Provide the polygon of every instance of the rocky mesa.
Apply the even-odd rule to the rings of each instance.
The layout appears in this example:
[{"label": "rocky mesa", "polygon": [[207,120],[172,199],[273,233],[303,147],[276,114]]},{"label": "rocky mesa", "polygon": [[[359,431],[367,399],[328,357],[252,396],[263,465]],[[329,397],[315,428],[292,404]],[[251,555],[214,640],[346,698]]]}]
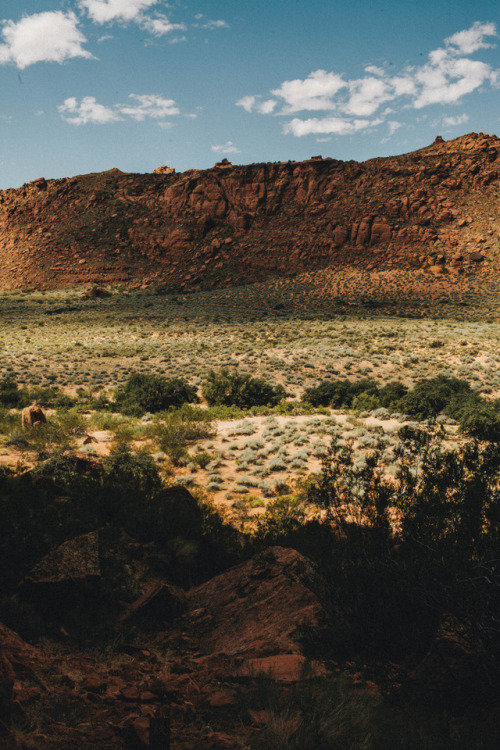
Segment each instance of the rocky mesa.
[{"label": "rocky mesa", "polygon": [[266,163],[234,166],[225,160],[210,169],[176,173],[170,168],[160,168],[151,174],[126,174],[118,170],[54,180],[37,179],[20,188],[0,191],[0,288],[57,288],[82,283],[103,283],[128,285],[161,284],[169,291],[212,288],[261,280],[274,274],[286,275],[320,267],[356,267],[368,270],[426,268],[433,274],[452,273],[496,274],[500,256],[499,179],[500,165],[500,138],[472,133],[447,142],[438,136],[432,145],[412,153],[357,163],[316,156],[302,162]]}]

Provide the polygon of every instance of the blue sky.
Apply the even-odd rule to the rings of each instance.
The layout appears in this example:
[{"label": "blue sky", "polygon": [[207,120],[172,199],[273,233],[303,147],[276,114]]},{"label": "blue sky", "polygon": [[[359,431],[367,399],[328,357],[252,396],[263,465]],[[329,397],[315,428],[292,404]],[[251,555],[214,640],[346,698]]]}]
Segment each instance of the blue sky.
[{"label": "blue sky", "polygon": [[430,144],[438,133],[447,139],[472,131],[500,132],[500,25],[498,0],[271,0],[9,0],[1,0],[0,39],[0,188],[15,187],[41,176],[60,177],[117,167],[127,172],[146,172],[166,163],[178,169],[206,168],[225,157],[234,163],[299,160],[318,154],[348,160],[402,153]]}]

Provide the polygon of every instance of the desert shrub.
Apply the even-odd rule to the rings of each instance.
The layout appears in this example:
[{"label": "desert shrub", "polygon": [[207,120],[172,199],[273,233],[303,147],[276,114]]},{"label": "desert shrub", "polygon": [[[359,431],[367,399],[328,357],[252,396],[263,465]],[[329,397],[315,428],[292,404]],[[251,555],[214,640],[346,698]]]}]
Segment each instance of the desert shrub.
[{"label": "desert shrub", "polygon": [[381,406],[391,410],[397,410],[400,400],[406,396],[408,389],[405,385],[398,381],[391,381],[379,389],[378,395],[380,400]]},{"label": "desert shrub", "polygon": [[196,389],[190,385],[182,378],[175,378],[167,379],[160,375],[136,373],[129,377],[125,385],[117,390],[115,396],[115,402],[117,407],[122,413],[133,416],[140,416],[147,412],[154,413],[174,407],[178,407],[185,403],[197,401]]},{"label": "desert shrub", "polygon": [[19,398],[20,394],[17,383],[11,376],[5,376],[0,381],[0,404],[4,406],[13,407],[19,406]]},{"label": "desert shrub", "polygon": [[302,396],[302,400],[310,403],[314,406],[326,406],[352,408],[354,399],[363,395],[363,399],[368,400],[375,405],[369,408],[376,408],[381,405],[376,399],[378,392],[378,386],[374,380],[368,378],[357,381],[341,380],[334,381],[330,380],[323,381],[317,386],[306,389]]},{"label": "desert shrub", "polygon": [[379,398],[377,394],[371,393],[364,391],[353,398],[351,406],[355,410],[361,412],[374,410],[380,407],[381,403]]},{"label": "desert shrub", "polygon": [[191,457],[193,463],[202,469],[204,469],[210,464],[214,457],[206,451],[201,452],[196,454]]},{"label": "desert shrub", "polygon": [[[491,681],[500,681],[500,641],[494,613],[500,605],[500,587],[495,562],[500,541],[500,448],[499,444],[471,442],[452,450],[444,449],[435,435],[409,427],[400,429],[400,444],[396,451],[395,477],[391,480],[384,476],[382,452],[376,451],[366,457],[363,464],[357,464],[350,446],[332,443],[320,477],[309,489],[309,500],[326,509],[330,523],[338,532],[329,550],[322,549],[322,564],[337,576],[332,592],[331,645],[339,656],[357,655],[368,659],[379,658],[418,659],[424,655],[443,617],[452,616],[473,644],[474,652],[480,655],[476,678],[484,672]],[[398,514],[396,528],[391,523],[392,513]],[[479,685],[475,678],[472,694]],[[466,694],[470,687],[461,685]]]},{"label": "desert shrub", "polygon": [[217,405],[234,405],[244,409],[254,406],[275,406],[286,396],[283,386],[275,385],[261,378],[255,378],[249,375],[224,368],[218,372],[211,370],[207,374],[202,388],[203,394],[210,406]]},{"label": "desert shrub", "polygon": [[310,403],[315,406],[330,406],[339,407],[347,404],[350,390],[350,381],[346,380],[339,381],[325,380],[318,385],[305,390],[302,396],[302,400]]},{"label": "desert shrub", "polygon": [[54,404],[56,408],[61,409],[71,409],[77,403],[75,399],[68,395],[63,393],[59,393],[54,400]]},{"label": "desert shrub", "polygon": [[492,441],[500,441],[500,415],[497,409],[483,399],[470,399],[465,401],[455,418],[458,417],[460,428],[463,433],[479,440]]},{"label": "desert shrub", "polygon": [[56,406],[70,406],[74,403],[72,399],[66,400],[70,397],[65,397],[66,403],[60,403],[63,396],[58,389],[50,386],[45,387],[34,385],[29,388],[19,388],[15,380],[9,376],[0,381],[0,404],[11,407],[22,408],[35,401],[42,406],[52,408]]},{"label": "desert shrub", "polygon": [[453,395],[444,410],[446,414],[458,421],[461,431],[471,437],[487,441],[500,439],[500,413],[499,402],[493,401],[488,401],[480,396],[478,392],[473,390]]},{"label": "desert shrub", "polygon": [[167,454],[175,465],[183,458],[187,457],[186,446],[193,442],[204,439],[208,439],[216,434],[215,426],[212,421],[207,421],[204,414],[198,414],[201,410],[182,409],[170,414],[163,414],[147,429],[147,433],[158,445],[161,450]]},{"label": "desert shrub", "polygon": [[299,530],[303,526],[306,516],[305,511],[305,507],[301,499],[293,495],[282,495],[267,505],[265,514],[261,518],[257,524],[256,535],[267,544],[273,544],[288,537]]},{"label": "desert shrub", "polygon": [[[483,712],[475,711],[458,717],[449,715],[435,706],[422,707],[414,702],[405,705],[373,690],[360,689],[349,674],[335,674],[331,677],[311,679],[311,665],[305,662],[301,680],[288,687],[272,678],[272,673],[261,672],[253,675],[238,692],[239,709],[243,718],[255,711],[271,717],[262,730],[258,747],[268,750],[378,750],[466,750],[494,750],[499,742],[494,720],[489,722]],[[480,724],[482,728],[480,739],[476,730]]]},{"label": "desert shrub", "polygon": [[59,390],[56,388],[48,386],[33,386],[27,390],[26,399],[25,399],[27,403],[35,401],[42,406],[50,408],[54,408],[57,404],[57,401],[60,396]]},{"label": "desert shrub", "polygon": [[406,413],[419,419],[425,419],[434,418],[449,404],[452,399],[463,398],[471,393],[470,385],[464,380],[442,376],[435,377],[437,378],[419,380],[400,402],[401,409]]}]

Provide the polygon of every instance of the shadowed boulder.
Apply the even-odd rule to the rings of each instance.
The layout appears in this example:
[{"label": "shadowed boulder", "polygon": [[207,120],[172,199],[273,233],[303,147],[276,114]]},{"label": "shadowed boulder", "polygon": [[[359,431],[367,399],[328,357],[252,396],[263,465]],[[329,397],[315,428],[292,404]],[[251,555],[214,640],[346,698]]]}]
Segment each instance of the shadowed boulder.
[{"label": "shadowed boulder", "polygon": [[300,633],[303,626],[320,629],[324,620],[324,610],[318,595],[325,587],[312,562],[295,550],[279,547],[273,547],[249,560],[215,577],[206,583],[188,592],[188,611],[186,617],[190,630],[199,641],[202,650],[206,653],[222,653],[232,656],[266,656],[280,654],[301,654]]},{"label": "shadowed boulder", "polygon": [[22,581],[19,592],[22,599],[31,602],[49,620],[60,619],[77,604],[85,600],[87,595],[98,586],[101,575],[99,559],[98,532],[91,532],[68,541],[64,543],[43,558]]}]

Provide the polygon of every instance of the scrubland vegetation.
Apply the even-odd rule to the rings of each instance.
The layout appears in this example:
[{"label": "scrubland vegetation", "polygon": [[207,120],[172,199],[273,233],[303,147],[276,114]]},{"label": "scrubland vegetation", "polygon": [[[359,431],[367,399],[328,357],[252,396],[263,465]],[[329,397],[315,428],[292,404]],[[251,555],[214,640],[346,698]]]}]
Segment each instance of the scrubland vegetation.
[{"label": "scrubland vegetation", "polygon": [[[143,569],[183,587],[194,585],[272,545],[295,548],[315,562],[327,584],[328,621],[320,634],[304,628],[303,639],[310,659],[329,659],[345,676],[310,682],[303,688],[273,687],[259,675],[241,695],[241,710],[271,711],[273,718],[254,747],[326,750],[332,748],[494,748],[499,737],[490,713],[500,686],[500,658],[498,552],[500,540],[500,326],[494,322],[330,315],[314,316],[216,310],[198,298],[124,293],[93,301],[81,300],[75,292],[3,294],[0,301],[2,315],[0,393],[0,589],[0,620],[34,642],[51,634],[51,621],[32,608],[12,608],[11,597],[20,581],[42,556],[69,538],[101,528],[103,584],[91,601],[67,601],[66,624],[83,649],[96,642],[110,644],[121,603],[136,599]],[[461,645],[453,679],[416,669],[437,639],[451,632]],[[47,410],[48,422],[28,432],[20,429],[20,409],[35,400]],[[358,671],[382,688],[376,697],[354,691],[350,679]]]}]

